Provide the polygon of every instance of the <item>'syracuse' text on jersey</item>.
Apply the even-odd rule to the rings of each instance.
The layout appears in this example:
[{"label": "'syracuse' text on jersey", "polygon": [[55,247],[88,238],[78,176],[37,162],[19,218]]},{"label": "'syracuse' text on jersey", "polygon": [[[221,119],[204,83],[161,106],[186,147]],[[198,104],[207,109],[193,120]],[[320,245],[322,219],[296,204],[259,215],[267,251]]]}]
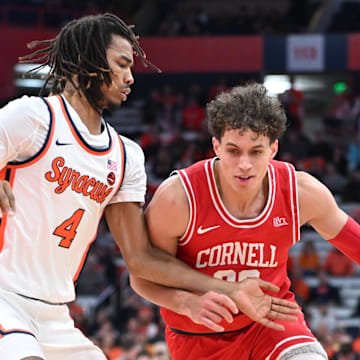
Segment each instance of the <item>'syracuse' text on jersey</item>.
[{"label": "'syracuse' text on jersey", "polygon": [[[177,253],[177,257],[184,261],[197,270],[220,279],[231,281],[240,281],[248,277],[259,277],[280,287],[280,291],[275,296],[294,301],[294,296],[289,290],[290,282],[287,276],[288,249],[299,240],[300,233],[296,178],[293,166],[285,162],[271,161],[268,167],[269,190],[267,203],[260,215],[252,219],[240,220],[232,216],[225,207],[219,195],[216,185],[214,173],[215,158],[196,163],[188,168],[176,172],[180,178],[186,193],[190,207],[190,219],[184,235],[179,241]],[[193,323],[189,318],[166,309],[162,308],[161,313],[167,325],[172,328],[192,333],[208,333],[212,331],[201,325]],[[237,330],[247,326],[253,321],[246,316],[241,314],[234,317],[234,321],[230,324],[223,320],[220,324],[228,331]]]},{"label": "'syracuse' text on jersey", "polygon": [[125,150],[124,143],[114,129],[107,125],[105,130],[109,135],[109,143],[107,148],[99,150],[91,147],[84,141],[71,120],[65,101],[60,95],[44,99],[50,115],[50,123],[47,138],[42,148],[34,157],[22,162],[10,162],[1,172],[2,180],[6,179],[12,187],[16,201],[16,217],[9,217],[5,215],[1,218],[0,231],[0,287],[19,294],[54,303],[71,301],[75,298],[74,286],[84,263],[90,244],[95,238],[98,224],[105,207],[119,189],[123,179],[125,167]]}]

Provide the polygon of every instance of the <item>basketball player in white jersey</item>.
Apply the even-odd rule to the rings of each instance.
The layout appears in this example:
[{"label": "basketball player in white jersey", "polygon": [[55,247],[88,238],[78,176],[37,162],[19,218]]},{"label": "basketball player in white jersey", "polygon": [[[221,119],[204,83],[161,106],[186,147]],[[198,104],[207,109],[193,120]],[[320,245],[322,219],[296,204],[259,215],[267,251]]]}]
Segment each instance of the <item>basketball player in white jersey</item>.
[{"label": "basketball player in white jersey", "polygon": [[[29,62],[38,62],[51,68],[44,87],[51,84],[51,97],[24,97],[11,102],[0,110],[0,203],[2,214],[0,225],[0,359],[13,360],[105,360],[104,354],[75,327],[65,303],[75,300],[74,287],[90,246],[95,237],[98,224],[104,211],[113,235],[122,252],[130,273],[167,286],[174,286],[202,293],[212,289],[218,292],[205,294],[187,307],[202,306],[203,302],[219,316],[230,321],[239,308],[253,319],[275,329],[280,328],[272,319],[292,320],[298,310],[289,302],[264,294],[262,290],[279,291],[278,287],[264,281],[257,280],[245,282],[241,285],[231,284],[200,274],[168,254],[152,246],[148,239],[141,206],[144,201],[146,182],[143,153],[137,144],[118,134],[100,116],[104,108],[114,109],[127,99],[134,80],[132,75],[133,53],[141,57],[144,63],[151,66],[130,27],[114,15],[105,14],[85,17],[71,22],[64,27],[55,39],[33,42],[29,46],[41,48],[21,60]],[[228,296],[217,293],[231,294],[236,304]],[[259,300],[254,306],[253,298]]]},{"label": "basketball player in white jersey", "polygon": [[[360,225],[339,208],[329,190],[311,175],[297,171],[288,163],[273,160],[278,148],[278,140],[285,131],[286,116],[278,100],[267,95],[264,87],[258,83],[247,86],[239,86],[221,94],[207,106],[209,129],[213,137],[213,147],[216,157],[198,162],[188,168],[177,171],[158,188],[146,211],[146,215],[150,237],[153,243],[187,263],[199,272],[229,281],[242,281],[247,277],[259,277],[280,287],[278,295],[284,299],[295,301],[287,274],[288,249],[300,239],[300,226],[306,223],[310,225],[321,235],[350,258],[360,264]],[[132,278],[132,285],[139,294],[162,306],[161,313],[167,326],[166,339],[173,360],[327,360],[327,354],[306,325],[303,314],[299,314],[297,322],[283,323],[286,330],[282,332],[267,328],[240,313],[229,323],[221,322],[218,329],[210,329],[198,324],[195,314],[183,309],[182,303],[197,297],[185,291],[167,288],[141,279]]]}]

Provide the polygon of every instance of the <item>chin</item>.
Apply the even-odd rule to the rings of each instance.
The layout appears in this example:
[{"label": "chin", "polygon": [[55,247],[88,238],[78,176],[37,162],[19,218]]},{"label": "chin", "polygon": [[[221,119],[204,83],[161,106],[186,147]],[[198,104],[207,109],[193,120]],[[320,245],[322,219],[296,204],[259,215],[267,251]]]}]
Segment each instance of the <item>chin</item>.
[{"label": "chin", "polygon": [[115,112],[116,111],[120,108],[121,104],[121,100],[119,103],[111,102],[109,102],[107,106],[107,110],[111,113]]}]

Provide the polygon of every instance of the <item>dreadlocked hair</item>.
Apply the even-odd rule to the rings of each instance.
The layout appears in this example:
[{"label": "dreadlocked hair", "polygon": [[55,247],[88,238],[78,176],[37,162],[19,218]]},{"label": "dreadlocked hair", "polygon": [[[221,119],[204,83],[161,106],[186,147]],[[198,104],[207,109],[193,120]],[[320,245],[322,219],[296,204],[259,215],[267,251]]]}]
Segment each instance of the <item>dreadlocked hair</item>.
[{"label": "dreadlocked hair", "polygon": [[20,63],[40,63],[40,65],[30,70],[26,74],[34,75],[42,69],[48,66],[50,68],[49,72],[45,77],[45,81],[40,91],[40,95],[44,94],[46,86],[50,84],[50,94],[58,94],[64,91],[66,82],[70,82],[74,88],[84,94],[88,102],[96,111],[101,112],[99,102],[102,98],[101,85],[105,82],[109,87],[111,83],[111,72],[105,52],[110,45],[112,34],[120,35],[131,43],[135,55],[140,57],[145,67],[149,66],[159,72],[162,71],[146,59],[146,54],[139,44],[138,38],[133,31],[133,25],[128,26],[125,22],[113,14],[106,13],[99,15],[90,15],[70,22],[64,26],[55,38],[41,41],[33,41],[28,44],[29,49],[43,47],[27,55],[19,58]]}]

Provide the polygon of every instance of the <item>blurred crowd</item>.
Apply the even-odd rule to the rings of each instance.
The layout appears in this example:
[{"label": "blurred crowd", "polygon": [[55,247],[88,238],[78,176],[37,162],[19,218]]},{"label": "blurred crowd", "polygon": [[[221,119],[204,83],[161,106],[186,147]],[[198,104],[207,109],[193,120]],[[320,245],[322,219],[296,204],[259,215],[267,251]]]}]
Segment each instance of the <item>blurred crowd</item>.
[{"label": "blurred crowd", "polygon": [[[192,36],[215,35],[246,35],[250,34],[265,35],[296,33],[305,33],[311,24],[312,20],[324,5],[322,1],[310,0],[297,1],[293,0],[286,0],[274,2],[264,2],[255,3],[249,0],[240,2],[234,1],[220,4],[186,0],[179,1],[157,0],[124,0],[120,2],[113,0],[79,0],[75,2],[70,0],[0,0],[0,22],[5,20],[8,24],[54,27],[60,27],[74,18],[87,14],[109,11],[119,15],[128,22],[139,24],[142,36]],[[358,19],[360,12],[360,5],[358,1],[342,1],[337,7],[326,28],[326,32],[353,32],[359,30]]]}]

